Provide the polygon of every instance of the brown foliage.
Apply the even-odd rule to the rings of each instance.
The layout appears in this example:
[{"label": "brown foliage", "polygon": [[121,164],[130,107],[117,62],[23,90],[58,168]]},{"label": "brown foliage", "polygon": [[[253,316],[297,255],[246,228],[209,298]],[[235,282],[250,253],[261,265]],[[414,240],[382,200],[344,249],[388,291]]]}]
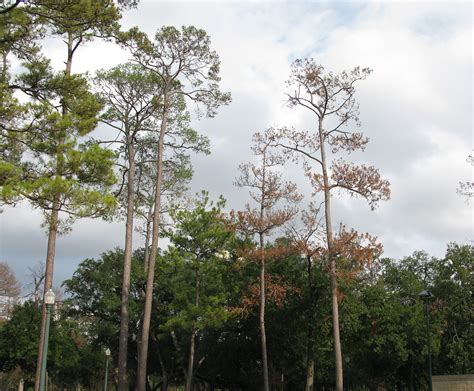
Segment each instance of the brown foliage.
[{"label": "brown foliage", "polygon": [[275,171],[275,167],[280,166],[285,162],[284,156],[271,150],[271,140],[266,133],[255,133],[253,137],[254,145],[251,149],[259,159],[258,165],[251,163],[241,164],[239,167],[242,175],[235,180],[235,186],[250,188],[249,193],[251,197],[257,205],[254,209],[247,204],[244,211],[231,212],[231,218],[235,223],[238,230],[248,235],[260,234],[261,235],[268,235],[277,227],[281,226],[292,218],[298,212],[295,207],[289,206],[279,209],[274,209],[277,203],[284,200],[291,203],[295,203],[301,200],[302,196],[297,192],[296,185],[291,182],[282,180],[281,173]]},{"label": "brown foliage", "polygon": [[[269,302],[273,302],[276,306],[281,308],[288,294],[299,294],[301,289],[291,286],[280,278],[278,278],[267,275],[265,277],[265,296]],[[248,292],[241,298],[242,312],[247,315],[253,308],[258,306],[260,301],[260,282],[256,282],[248,287]]]},{"label": "brown foliage", "polygon": [[334,238],[333,245],[333,256],[337,256],[338,270],[338,277],[349,280],[354,278],[367,268],[370,268],[375,260],[383,253],[383,245],[377,241],[377,237],[369,235],[368,233],[360,233],[352,229],[348,231],[345,226],[341,225],[339,232]]},{"label": "brown foliage", "polygon": [[289,181],[283,181],[281,173],[275,170],[276,167],[283,165],[286,160],[282,154],[278,154],[271,150],[271,140],[266,132],[264,134],[256,132],[253,137],[254,147],[253,145],[252,150],[259,159],[258,165],[251,163],[241,164],[239,168],[241,172],[241,176],[236,179],[234,184],[239,187],[250,187],[249,193],[252,199],[258,204],[260,208],[265,210],[273,208],[278,201],[285,200],[292,203],[300,201],[303,197],[297,193],[296,185]]},{"label": "brown foliage", "polygon": [[264,211],[260,211],[256,208],[251,209],[249,205],[246,205],[244,211],[231,211],[230,215],[235,224],[236,229],[248,235],[261,234],[266,235],[272,232],[276,228],[281,226],[291,219],[297,212],[296,208],[291,207],[287,207],[277,210],[273,210],[265,209]]},{"label": "brown foliage", "polygon": [[373,71],[369,68],[363,68],[357,67],[350,71],[344,71],[336,75],[331,72],[325,72],[323,66],[315,63],[314,59],[299,59],[294,61],[291,67],[291,75],[286,84],[291,92],[287,93],[288,99],[288,105],[292,107],[299,105],[306,107],[320,117],[328,116],[334,114],[340,119],[339,123],[333,130],[337,130],[351,120],[359,124],[359,114],[358,105],[354,98],[355,90],[354,84],[358,81],[363,80]]},{"label": "brown foliage", "polygon": [[238,257],[244,262],[251,262],[260,263],[264,259],[266,263],[278,260],[294,251],[294,248],[290,246],[276,245],[271,247],[263,248],[253,245],[246,245],[248,246],[243,246],[238,249],[237,252]]},{"label": "brown foliage", "polygon": [[[291,76],[287,83],[290,90],[287,94],[289,107],[301,106],[313,112],[318,117],[318,131],[298,131],[292,128],[283,127],[278,129],[273,128],[267,129],[267,137],[270,142],[271,146],[281,148],[285,157],[294,161],[302,160],[306,175],[310,178],[315,193],[336,188],[347,191],[353,196],[359,196],[366,199],[373,210],[377,205],[378,201],[390,199],[390,183],[382,178],[375,167],[344,162],[342,159],[334,160],[328,172],[327,190],[324,180],[322,169],[328,166],[327,158],[322,154],[323,144],[334,154],[342,150],[349,153],[358,150],[364,150],[368,140],[362,133],[346,129],[351,124],[356,127],[360,127],[359,114],[359,107],[355,99],[355,85],[357,81],[363,80],[371,73],[371,69],[357,67],[350,71],[344,71],[336,75],[330,72],[325,72],[323,66],[316,64],[313,59],[295,60],[292,66]],[[316,168],[311,163],[317,163]]]}]

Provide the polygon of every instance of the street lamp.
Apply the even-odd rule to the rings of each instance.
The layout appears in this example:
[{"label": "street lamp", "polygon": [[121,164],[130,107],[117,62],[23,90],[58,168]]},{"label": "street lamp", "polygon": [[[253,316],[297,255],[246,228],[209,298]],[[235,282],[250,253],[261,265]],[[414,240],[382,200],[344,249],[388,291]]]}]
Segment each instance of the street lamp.
[{"label": "street lamp", "polygon": [[40,388],[39,386],[40,391],[44,391],[45,387],[47,359],[48,348],[49,332],[51,313],[53,307],[55,302],[55,295],[52,289],[49,289],[44,296],[44,303],[46,307],[46,320],[44,340],[42,356],[42,360],[40,376]]},{"label": "street lamp", "polygon": [[109,348],[107,348],[105,349],[106,363],[105,372],[104,387],[104,391],[107,391],[108,375],[108,371],[109,357],[110,359],[111,352]]},{"label": "street lamp", "polygon": [[431,351],[431,344],[430,321],[430,315],[428,303],[431,300],[435,297],[430,290],[424,290],[418,294],[419,298],[424,302],[425,315],[426,323],[426,327],[428,351],[428,369],[429,391],[432,391],[432,372]]}]

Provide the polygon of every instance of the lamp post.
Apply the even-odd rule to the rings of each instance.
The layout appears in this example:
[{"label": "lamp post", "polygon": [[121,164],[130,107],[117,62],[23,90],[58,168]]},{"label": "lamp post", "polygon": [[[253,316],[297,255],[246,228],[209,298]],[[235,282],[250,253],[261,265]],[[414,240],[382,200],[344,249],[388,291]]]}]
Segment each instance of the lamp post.
[{"label": "lamp post", "polygon": [[106,363],[105,372],[104,387],[104,391],[107,391],[108,375],[108,371],[109,357],[110,359],[111,352],[109,348],[107,348],[105,349]]},{"label": "lamp post", "polygon": [[435,296],[428,290],[424,290],[418,294],[420,298],[424,303],[425,314],[426,324],[427,344],[428,348],[428,373],[429,387],[429,391],[432,391],[432,373],[431,350],[431,346],[430,319],[430,315],[429,308],[428,304],[430,300],[434,299]]},{"label": "lamp post", "polygon": [[47,360],[48,348],[49,332],[51,313],[53,307],[55,302],[55,295],[52,289],[49,289],[44,296],[44,303],[46,307],[46,320],[44,340],[42,356],[42,365],[41,365],[39,390],[44,391],[45,387]]}]

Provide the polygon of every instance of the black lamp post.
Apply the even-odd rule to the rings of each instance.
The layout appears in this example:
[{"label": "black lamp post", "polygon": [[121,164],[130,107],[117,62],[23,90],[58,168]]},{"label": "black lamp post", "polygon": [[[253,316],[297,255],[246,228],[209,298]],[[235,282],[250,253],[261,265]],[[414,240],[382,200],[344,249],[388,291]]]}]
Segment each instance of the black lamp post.
[{"label": "black lamp post", "polygon": [[427,343],[428,349],[428,369],[429,391],[432,391],[432,372],[431,349],[431,343],[430,322],[429,301],[435,297],[430,290],[424,290],[417,295],[423,300],[424,304],[426,324]]},{"label": "black lamp post", "polygon": [[47,360],[48,349],[49,331],[50,325],[51,311],[54,305],[55,301],[55,295],[52,289],[49,289],[44,296],[44,301],[46,308],[46,323],[43,348],[42,358],[42,362],[40,374],[40,382],[39,387],[40,391],[45,391],[46,376]]}]

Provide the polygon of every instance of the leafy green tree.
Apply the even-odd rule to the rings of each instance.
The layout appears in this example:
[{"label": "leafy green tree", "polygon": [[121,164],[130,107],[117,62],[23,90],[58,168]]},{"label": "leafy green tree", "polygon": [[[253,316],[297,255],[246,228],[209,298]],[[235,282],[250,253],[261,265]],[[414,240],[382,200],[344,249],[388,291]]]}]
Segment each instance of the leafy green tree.
[{"label": "leafy green tree", "polygon": [[[431,288],[434,260],[423,252],[416,252],[400,261],[381,259],[379,275],[375,280],[364,276],[340,285],[345,297],[341,304],[341,330],[344,330],[345,356],[350,359],[346,363],[348,370],[347,374],[352,384],[372,388],[381,387],[416,390],[426,388],[426,362],[427,354],[426,325],[423,304],[417,295],[424,289]],[[430,305],[432,345],[433,354],[435,357],[439,349],[439,331],[442,321],[437,306],[437,302]]]},{"label": "leafy green tree", "polygon": [[[119,333],[121,322],[121,284],[123,276],[123,264],[124,254],[122,250],[118,249],[101,254],[100,259],[86,259],[81,263],[71,279],[64,281],[65,293],[70,297],[64,302],[68,308],[68,315],[83,324],[89,336],[92,346],[98,346],[109,347],[114,358],[118,358],[119,350]],[[129,292],[130,298],[128,309],[129,315],[129,337],[127,341],[128,360],[127,367],[132,368],[136,365],[136,346],[133,342],[139,333],[141,310],[140,302],[142,295],[144,277],[143,272],[142,253],[137,253],[132,257],[130,279],[131,283]],[[130,377],[133,378],[134,374],[133,370],[129,369]]]},{"label": "leafy green tree", "polygon": [[[102,371],[101,355],[94,345],[90,343],[81,325],[72,319],[67,319],[57,308],[54,318],[51,323],[50,336],[50,343],[48,353],[48,375],[52,383],[58,386],[71,387],[80,384],[87,386],[92,386],[101,380],[100,375]],[[0,372],[6,373],[12,377],[16,377],[18,381],[24,380],[26,390],[34,384],[34,379],[37,356],[37,348],[39,340],[39,330],[41,322],[41,309],[38,304],[28,300],[25,304],[15,306],[11,319],[1,324],[0,329]],[[11,389],[16,391],[18,384],[13,384]]]},{"label": "leafy green tree", "polygon": [[135,190],[138,144],[142,133],[147,129],[153,128],[154,122],[154,114],[160,110],[158,101],[155,97],[156,92],[160,87],[160,80],[153,74],[139,66],[131,64],[124,64],[107,71],[98,71],[95,83],[99,86],[101,96],[107,106],[107,110],[101,119],[120,134],[112,141],[119,144],[118,152],[121,156],[121,168],[123,180],[122,186],[126,191],[126,196],[123,203],[126,214],[126,221],[122,289],[120,337],[118,367],[120,388],[125,388],[126,383],[129,316],[128,309],[132,251],[132,239],[134,228]]},{"label": "leafy green tree", "polygon": [[[80,0],[67,3],[51,1],[36,2],[29,7],[25,7],[24,11],[43,27],[47,35],[60,38],[66,43],[65,72],[54,72],[47,59],[37,52],[23,63],[25,70],[8,88],[21,92],[30,99],[21,123],[16,120],[10,121],[1,135],[7,150],[16,152],[7,155],[8,159],[1,167],[2,200],[10,203],[19,197],[29,199],[32,204],[45,212],[45,225],[48,231],[48,239],[44,291],[51,289],[57,234],[74,219],[86,216],[91,217],[103,214],[114,205],[115,201],[106,188],[115,181],[111,168],[112,153],[93,144],[79,144],[79,140],[95,129],[101,104],[91,92],[84,76],[72,74],[73,57],[80,45],[98,36],[103,37],[110,36],[117,28],[117,20],[121,16],[111,1],[95,3]],[[45,322],[45,307],[43,306],[35,390],[38,388]],[[65,213],[70,219],[60,220],[60,213]]]},{"label": "leafy green tree", "polygon": [[26,302],[24,305],[15,307],[9,321],[0,324],[0,371],[7,373],[19,368],[20,378],[24,379],[26,387],[34,384],[34,375],[36,366],[39,329],[41,321],[41,312],[38,306],[32,302]]},{"label": "leafy green tree", "polygon": [[[100,119],[120,134],[111,141],[119,145],[118,150],[120,157],[119,165],[123,180],[119,190],[124,196],[118,196],[126,212],[125,252],[122,291],[121,340],[119,352],[119,387],[124,388],[126,384],[126,349],[128,337],[128,303],[132,249],[132,240],[135,212],[146,220],[147,226],[145,243],[146,253],[144,257],[148,258],[148,245],[154,202],[154,179],[156,175],[155,151],[158,144],[158,131],[160,127],[162,108],[160,101],[162,94],[162,80],[157,75],[139,64],[128,63],[117,66],[107,71],[99,71],[95,80],[108,109]],[[208,142],[207,138],[198,135],[189,125],[189,117],[182,96],[178,95],[173,98],[168,114],[168,125],[166,131],[166,158],[163,158],[163,182],[161,192],[176,197],[183,189],[185,183],[190,179],[191,173],[188,151],[207,152]],[[148,269],[148,259],[144,263]]]},{"label": "leafy green tree", "polygon": [[204,107],[208,116],[214,116],[219,106],[230,102],[230,94],[221,92],[219,88],[219,73],[220,63],[217,53],[210,49],[210,39],[206,32],[192,26],[188,27],[183,27],[181,31],[169,25],[156,32],[155,41],[150,40],[147,35],[134,28],[120,36],[120,42],[131,51],[134,60],[160,77],[162,81],[162,108],[160,130],[156,152],[156,171],[152,237],[145,302],[141,347],[138,372],[138,391],[145,391],[148,345],[151,315],[154,280],[154,272],[156,256],[158,248],[161,201],[161,193],[163,178],[163,155],[170,111],[173,106],[173,101],[176,96],[181,96],[196,104],[196,108]]},{"label": "leafy green tree", "polygon": [[[18,165],[21,158],[21,153],[24,148],[21,142],[8,137],[12,131],[22,129],[28,113],[28,105],[20,102],[13,86],[14,82],[10,73],[10,64],[12,59],[22,61],[33,61],[38,54],[39,48],[36,40],[40,38],[42,30],[33,18],[24,11],[23,7],[18,8],[12,7],[0,17],[0,53],[1,57],[0,70],[0,136],[2,141],[0,149],[0,186],[10,176],[18,174]],[[19,199],[10,194],[10,203]]]},{"label": "leafy green tree", "polygon": [[474,247],[470,245],[459,245],[451,242],[448,246],[445,257],[434,264],[433,292],[438,304],[437,308],[443,320],[441,331],[440,351],[434,366],[435,373],[450,374],[468,374],[474,372],[474,348],[472,342],[474,338],[474,331],[472,326],[474,322],[474,312],[472,303],[474,288]]},{"label": "leafy green tree", "polygon": [[190,331],[190,337],[188,361],[186,376],[186,391],[191,391],[195,366],[196,343],[202,330],[209,327],[214,328],[221,326],[232,314],[226,306],[227,300],[226,286],[224,284],[224,274],[229,272],[230,251],[235,234],[224,220],[222,212],[225,202],[221,197],[215,205],[209,201],[207,193],[203,192],[192,209],[174,209],[170,213],[174,228],[167,233],[174,247],[170,249],[166,256],[170,258],[178,271],[174,276],[172,283],[174,298],[170,306],[172,310],[176,315],[170,318],[163,327],[173,329],[178,328]]}]

